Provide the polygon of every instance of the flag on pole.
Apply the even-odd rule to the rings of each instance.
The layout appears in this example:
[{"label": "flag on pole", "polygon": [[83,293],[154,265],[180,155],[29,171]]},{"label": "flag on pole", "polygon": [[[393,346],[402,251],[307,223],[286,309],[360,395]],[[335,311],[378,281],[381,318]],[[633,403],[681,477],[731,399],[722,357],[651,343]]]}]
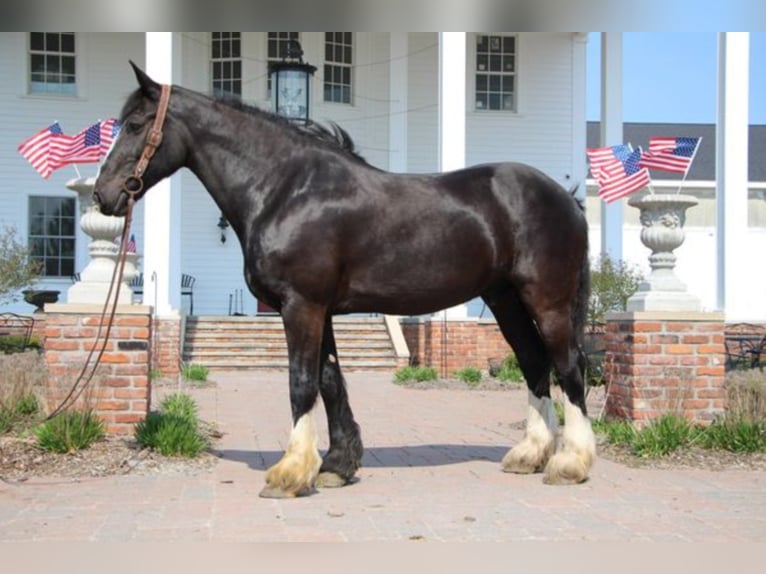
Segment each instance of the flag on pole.
[{"label": "flag on pole", "polygon": [[115,118],[110,118],[100,123],[101,155],[104,156],[108,154],[120,130],[120,122]]},{"label": "flag on pole", "polygon": [[604,166],[604,172],[609,173],[603,180],[598,182],[599,186],[599,195],[605,202],[609,203],[650,185],[651,179],[647,169],[638,165],[642,154],[640,148],[631,152],[624,160],[614,159]]},{"label": "flag on pole", "polygon": [[641,167],[669,172],[687,173],[697,151],[701,138],[695,137],[651,137],[648,151],[642,155],[640,162]]},{"label": "flag on pole", "polygon": [[54,123],[38,132],[20,144],[18,148],[19,153],[28,160],[35,170],[39,172],[41,176],[47,179],[55,168],[51,167],[48,160],[49,158],[50,140],[55,136],[59,136],[64,135],[58,122]]},{"label": "flag on pole", "polygon": [[51,138],[49,162],[53,170],[75,163],[97,163],[101,156],[100,123],[96,123],[82,130],[74,136],[60,135]]},{"label": "flag on pole", "polygon": [[594,178],[599,184],[612,175],[622,169],[620,162],[626,159],[631,154],[632,150],[630,146],[625,144],[596,148],[589,148],[585,150],[589,160],[591,172]]},{"label": "flag on pole", "polygon": [[126,250],[127,252],[131,253],[135,253],[137,249],[134,233],[133,235],[132,233],[127,243]]}]

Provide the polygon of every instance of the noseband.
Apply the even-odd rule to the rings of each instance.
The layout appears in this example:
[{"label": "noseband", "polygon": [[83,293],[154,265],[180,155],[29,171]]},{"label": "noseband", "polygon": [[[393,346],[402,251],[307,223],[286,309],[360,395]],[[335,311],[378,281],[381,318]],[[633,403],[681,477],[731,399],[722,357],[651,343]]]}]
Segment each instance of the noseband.
[{"label": "noseband", "polygon": [[151,159],[162,142],[163,136],[163,128],[168,106],[171,88],[170,85],[164,84],[161,87],[161,92],[157,112],[152,127],[147,136],[144,148],[132,174],[125,179],[122,188],[132,200],[143,189],[144,185],[142,177]]}]

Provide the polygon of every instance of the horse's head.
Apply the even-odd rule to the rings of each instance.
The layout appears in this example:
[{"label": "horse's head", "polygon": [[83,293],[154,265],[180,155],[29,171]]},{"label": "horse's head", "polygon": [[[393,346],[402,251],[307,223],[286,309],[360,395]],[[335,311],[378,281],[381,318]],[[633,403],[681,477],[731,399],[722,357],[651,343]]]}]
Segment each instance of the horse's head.
[{"label": "horse's head", "polygon": [[[163,87],[154,81],[131,61],[139,87],[126,101],[120,117],[121,129],[112,149],[102,165],[94,187],[94,199],[103,214],[120,216],[125,214],[129,197],[133,195],[135,200],[139,199],[156,183],[176,171],[182,164],[185,157],[185,147],[182,136],[182,126],[173,120],[170,105],[162,126],[157,126],[155,120],[160,109]],[[155,132],[159,129],[162,134],[159,138]]]}]

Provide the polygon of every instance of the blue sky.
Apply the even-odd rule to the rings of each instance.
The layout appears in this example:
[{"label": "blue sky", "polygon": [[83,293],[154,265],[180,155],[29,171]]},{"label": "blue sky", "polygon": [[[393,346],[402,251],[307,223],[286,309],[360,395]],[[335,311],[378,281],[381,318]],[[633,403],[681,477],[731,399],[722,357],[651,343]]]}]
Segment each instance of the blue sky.
[{"label": "blue sky", "polygon": [[[714,123],[716,118],[717,43],[717,34],[713,32],[687,33],[623,33],[623,122]],[[749,115],[751,124],[766,124],[766,32],[750,33],[750,80]],[[600,33],[591,33],[588,41],[587,120],[598,120],[600,112]]]}]

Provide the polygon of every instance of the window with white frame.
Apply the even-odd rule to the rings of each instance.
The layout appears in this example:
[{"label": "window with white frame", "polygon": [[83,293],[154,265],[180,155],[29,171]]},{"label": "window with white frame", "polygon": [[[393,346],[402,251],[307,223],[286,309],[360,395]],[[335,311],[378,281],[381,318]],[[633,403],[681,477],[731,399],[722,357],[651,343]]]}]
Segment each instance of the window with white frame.
[{"label": "window with white frame", "polygon": [[71,32],[64,33],[30,32],[29,37],[29,93],[47,93],[71,95],[76,95],[76,68],[75,33]]},{"label": "window with white frame", "polygon": [[352,79],[353,49],[351,32],[325,32],[325,58],[323,79],[324,91],[324,101],[339,103],[350,104],[352,99]]},{"label": "window with white frame", "polygon": [[212,90],[215,95],[225,94],[242,95],[242,70],[241,47],[241,32],[211,32],[211,72]]},{"label": "window with white frame", "polygon": [[[267,60],[269,63],[282,61],[287,53],[287,48],[291,40],[300,41],[299,32],[267,32]],[[271,77],[269,76],[267,80],[267,97],[271,98]]]},{"label": "window with white frame", "polygon": [[475,110],[509,111],[513,112],[517,111],[517,40],[515,36],[489,35],[476,35],[475,97]]},{"label": "window with white frame", "polygon": [[28,236],[30,256],[42,264],[43,274],[47,277],[71,277],[75,272],[75,235],[76,227],[75,198],[51,196],[31,196],[29,200],[29,231]]}]

